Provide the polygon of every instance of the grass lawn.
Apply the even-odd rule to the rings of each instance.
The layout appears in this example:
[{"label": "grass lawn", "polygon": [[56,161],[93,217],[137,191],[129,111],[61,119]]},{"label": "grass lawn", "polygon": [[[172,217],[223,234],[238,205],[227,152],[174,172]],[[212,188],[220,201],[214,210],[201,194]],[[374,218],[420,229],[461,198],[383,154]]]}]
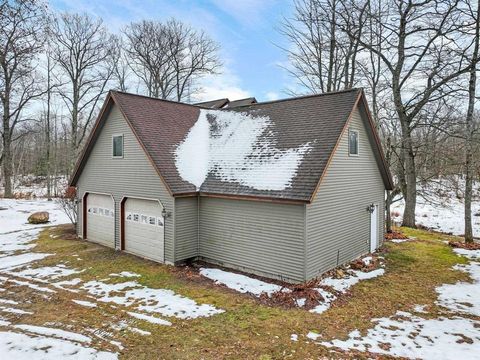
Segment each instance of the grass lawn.
[{"label": "grass lawn", "polygon": [[[435,287],[468,279],[467,273],[451,270],[452,266],[458,263],[466,263],[465,259],[456,255],[442,240],[454,239],[448,236],[419,230],[401,229],[405,234],[418,240],[398,244],[386,243],[384,250],[386,269],[385,275],[371,280],[362,281],[353,287],[349,293],[339,298],[330,309],[321,315],[298,309],[285,309],[261,305],[255,298],[215,285],[187,269],[161,265],[83,241],[73,239],[71,227],[61,226],[43,230],[33,251],[56,254],[37,263],[37,266],[63,264],[86,271],[71,277],[79,277],[84,281],[104,279],[112,273],[128,271],[140,274],[135,280],[148,287],[170,289],[199,303],[207,303],[226,311],[221,314],[191,320],[171,319],[172,326],[162,326],[139,320],[134,320],[119,309],[99,302],[97,307],[91,308],[74,304],[72,300],[88,300],[84,294],[67,291],[57,291],[47,302],[41,293],[30,288],[18,287],[12,288],[11,298],[25,302],[23,309],[33,311],[33,315],[22,315],[21,321],[39,325],[56,324],[88,335],[94,333],[105,338],[97,344],[99,348],[117,352],[125,359],[281,359],[288,358],[300,359],[335,358],[368,358],[365,354],[348,354],[336,352],[314,343],[304,336],[311,330],[323,335],[319,340],[329,340],[333,338],[346,338],[349,332],[356,329],[364,332],[373,326],[370,319],[393,316],[398,310],[411,311],[416,304],[426,304],[431,317],[439,310],[434,303],[437,298]],[[151,336],[144,336],[124,329],[112,330],[111,324],[127,323],[143,330],[151,332]],[[111,338],[121,342],[124,348],[121,352],[114,344],[110,343]],[[298,334],[298,342],[290,340],[292,334]],[[118,281],[113,277],[109,282]]]}]

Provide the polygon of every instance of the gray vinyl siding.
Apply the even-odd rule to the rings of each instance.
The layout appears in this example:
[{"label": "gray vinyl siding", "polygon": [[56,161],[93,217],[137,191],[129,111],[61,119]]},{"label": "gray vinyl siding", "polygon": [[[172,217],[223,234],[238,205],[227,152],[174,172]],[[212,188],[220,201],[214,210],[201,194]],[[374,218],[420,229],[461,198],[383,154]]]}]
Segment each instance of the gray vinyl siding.
[{"label": "gray vinyl siding", "polygon": [[341,264],[348,262],[369,251],[370,231],[370,213],[366,211],[367,206],[372,203],[378,204],[379,219],[378,234],[381,243],[384,232],[384,210],[385,188],[367,133],[365,124],[359,110],[355,108],[349,127],[359,132],[359,156],[348,156],[348,130],[343,134],[338,147],[328,168],[314,200],[306,209],[307,267],[307,279],[312,278]]},{"label": "gray vinyl siding", "polygon": [[188,197],[184,198],[175,198],[175,262],[180,262],[187,259],[196,257],[198,254],[198,197]]},{"label": "gray vinyl siding", "polygon": [[304,262],[305,254],[305,205],[271,203],[256,201],[200,197],[200,243],[199,252],[200,258],[210,262],[263,276],[295,282],[303,281],[305,274]]},{"label": "gray vinyl siding", "polygon": [[[158,199],[170,215],[165,221],[165,262],[174,263],[174,249],[173,245],[174,235],[174,201],[151,163],[116,105],[114,104],[97,139],[77,183],[78,196],[81,200],[85,192],[96,192],[114,195],[115,203],[115,237],[116,249],[120,244],[120,203],[123,197],[134,197]],[[124,158],[112,158],[112,134],[124,134]],[[78,226],[79,234],[81,234],[82,213],[80,204]]]}]

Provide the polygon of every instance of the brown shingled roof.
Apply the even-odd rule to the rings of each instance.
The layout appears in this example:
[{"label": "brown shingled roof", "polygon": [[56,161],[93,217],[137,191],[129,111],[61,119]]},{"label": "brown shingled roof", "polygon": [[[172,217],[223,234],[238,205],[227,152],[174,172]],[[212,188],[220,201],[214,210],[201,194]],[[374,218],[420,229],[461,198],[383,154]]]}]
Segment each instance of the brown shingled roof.
[{"label": "brown shingled roof", "polygon": [[229,109],[237,107],[250,105],[258,103],[255,97],[249,97],[247,98],[230,101],[228,104],[226,104],[224,108],[229,108]]},{"label": "brown shingled roof", "polygon": [[195,104],[196,106],[200,106],[205,108],[218,109],[225,107],[229,103],[229,99],[227,98],[221,98],[223,99],[219,99],[201,102]]},{"label": "brown shingled roof", "polygon": [[[252,104],[219,111],[238,111],[257,116],[268,116],[272,122],[268,132],[279,149],[295,148],[309,141],[312,145],[311,150],[305,155],[290,186],[281,191],[259,190],[232,182],[227,182],[210,174],[200,188],[200,193],[231,196],[244,196],[274,199],[301,201],[311,201],[332,154],[353,110],[357,104],[363,106],[370,123],[370,136],[376,146],[376,157],[387,189],[391,189],[392,185],[390,174],[385,164],[379,141],[370,118],[362,90],[355,89],[346,91]],[[111,91],[108,96],[102,112],[79,161],[70,184],[75,185],[94,142],[109,109],[113,103],[117,104],[144,149],[173,196],[198,193],[195,186],[182,179],[177,170],[175,163],[175,149],[185,138],[199,116],[200,108],[196,106],[119,92]]]}]

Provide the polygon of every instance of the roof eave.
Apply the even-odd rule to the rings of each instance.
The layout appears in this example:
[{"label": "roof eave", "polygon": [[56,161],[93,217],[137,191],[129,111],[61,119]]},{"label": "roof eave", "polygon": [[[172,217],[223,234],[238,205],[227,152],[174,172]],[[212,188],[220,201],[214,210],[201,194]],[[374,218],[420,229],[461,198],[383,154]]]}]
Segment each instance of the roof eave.
[{"label": "roof eave", "polygon": [[244,195],[230,194],[199,191],[194,192],[188,192],[176,193],[173,195],[175,198],[194,197],[205,197],[220,198],[240,200],[258,201],[267,202],[279,203],[300,204],[306,204],[310,203],[309,199],[299,199],[276,197],[265,196],[251,195]]},{"label": "roof eave", "polygon": [[114,100],[111,95],[111,91],[109,91],[105,99],[100,112],[95,122],[94,126],[89,135],[80,155],[77,160],[72,174],[68,182],[68,186],[75,187],[88,157],[88,154],[91,149],[93,139],[96,134],[97,129],[106,113],[108,108],[109,110],[114,102]]}]

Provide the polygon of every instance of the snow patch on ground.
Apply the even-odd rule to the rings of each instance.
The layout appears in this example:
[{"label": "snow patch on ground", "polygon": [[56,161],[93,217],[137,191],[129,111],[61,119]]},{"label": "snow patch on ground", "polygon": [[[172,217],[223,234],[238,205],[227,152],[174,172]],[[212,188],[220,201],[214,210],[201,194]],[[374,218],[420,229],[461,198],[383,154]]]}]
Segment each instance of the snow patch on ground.
[{"label": "snow patch on ground", "polygon": [[[241,293],[250,293],[257,297],[264,293],[270,296],[274,293],[280,291],[288,292],[292,290],[279,285],[266,282],[244,275],[213,268],[200,268],[200,274],[214,281],[215,283],[224,285]],[[350,288],[360,281],[374,278],[383,275],[385,271],[383,267],[369,272],[365,272],[358,270],[350,270],[345,277],[339,279],[331,277],[324,278],[320,283],[320,285],[333,288],[332,292],[321,287],[314,289],[322,295],[325,300],[309,311],[320,314],[329,309],[331,305],[337,298],[336,292],[344,293]],[[296,299],[297,306],[301,308],[305,306],[306,302],[305,298]],[[374,258],[367,257],[361,260],[368,266]]]},{"label": "snow patch on ground", "polygon": [[108,275],[114,277],[127,277],[125,278],[134,277],[141,277],[141,275],[132,272],[124,271],[118,274],[114,273]]},{"label": "snow patch on ground", "polygon": [[243,275],[214,268],[200,268],[200,274],[212,280],[218,284],[222,284],[241,293],[250,293],[258,297],[262,293],[266,293],[270,296],[274,292],[280,291],[282,287],[278,285],[269,283]]},{"label": "snow patch on ground", "polygon": [[391,239],[393,240],[389,240],[394,243],[400,243],[407,242],[410,240],[408,239]]},{"label": "snow patch on ground", "polygon": [[[459,199],[456,194],[452,189],[452,181],[449,179],[438,179],[419,186],[419,193],[425,196],[417,196],[416,214],[416,223],[440,232],[447,233],[451,233],[455,235],[460,235],[464,234],[464,204],[463,199]],[[394,203],[391,208],[392,219],[396,224],[401,224],[404,205],[404,201],[402,200]],[[475,237],[480,237],[480,216],[472,216],[473,233]],[[480,200],[478,197],[473,199],[472,204],[472,214],[480,214]],[[474,190],[476,194],[480,194],[480,183],[474,183]],[[456,179],[462,187],[464,181],[460,179]]]},{"label": "snow patch on ground", "polygon": [[157,313],[182,319],[191,319],[199,317],[207,317],[224,312],[224,310],[216,309],[214,306],[206,304],[198,304],[193,300],[176,294],[171,290],[149,288],[139,284],[135,281],[131,281],[123,283],[111,284],[99,281],[91,281],[84,284],[82,288],[97,298],[98,301],[109,303],[112,302],[119,305],[130,306],[135,305],[138,310],[153,313]]},{"label": "snow patch on ground", "polygon": [[44,335],[73,341],[78,342],[82,342],[89,343],[92,341],[89,337],[79,334],[67,331],[60,329],[43,327],[41,326],[25,325],[14,325],[13,328],[24,330],[24,331],[40,335]]},{"label": "snow patch on ground", "polygon": [[464,256],[472,260],[480,260],[480,250],[471,250],[459,248],[454,248],[453,251],[457,254],[461,256]]},{"label": "snow patch on ground", "polygon": [[[350,271],[350,274],[342,278],[338,278],[328,277],[321,280],[320,285],[333,288],[337,292],[343,293],[347,292],[350,288],[362,280],[366,280],[375,278],[383,275],[386,271],[382,268],[377,269],[369,272],[365,272],[358,270]],[[323,297],[325,301],[309,311],[311,312],[319,314],[324,312],[329,309],[332,303],[337,299],[337,295],[323,288],[317,288],[317,290]]]},{"label": "snow patch on ground", "polygon": [[0,358],[4,359],[27,360],[37,359],[48,360],[55,360],[68,358],[72,359],[93,360],[112,360],[118,358],[117,354],[102,351],[98,351],[81,344],[71,341],[44,336],[32,335],[21,333],[9,332],[0,332]]},{"label": "snow patch on ground", "polygon": [[12,272],[13,275],[29,279],[40,281],[47,282],[47,280],[55,280],[62,277],[65,277],[82,272],[82,271],[75,269],[69,268],[62,264],[48,267],[30,268],[26,269],[20,271]]},{"label": "snow patch on ground", "polygon": [[71,300],[75,303],[79,305],[92,308],[97,307],[97,305],[98,304],[87,301],[79,300]]},{"label": "snow patch on ground", "polygon": [[364,272],[358,270],[352,271],[353,275],[338,279],[330,277],[326,278],[321,281],[321,285],[330,286],[335,290],[341,292],[345,292],[351,287],[356,284],[360,281],[374,278],[383,275],[385,270],[382,268],[368,272]]},{"label": "snow patch on ground", "polygon": [[472,283],[464,282],[458,282],[454,284],[445,284],[435,289],[438,294],[438,299],[437,304],[456,312],[460,312],[476,316],[480,316],[480,262],[472,262],[466,265],[455,265],[453,269],[467,272],[473,281]]},{"label": "snow patch on ground", "polygon": [[[7,209],[5,210],[0,210],[0,235],[3,234],[14,231],[37,229],[49,226],[70,223],[70,221],[67,216],[55,201],[47,201],[46,199],[28,200],[0,199],[0,207]],[[28,224],[27,220],[30,214],[39,211],[45,211],[49,212],[49,223],[40,225]]]},{"label": "snow patch on ground", "polygon": [[315,332],[310,331],[306,336],[308,338],[315,341],[316,340],[320,337],[320,334],[319,334]]},{"label": "snow patch on ground", "polygon": [[[334,340],[330,342],[322,342],[321,344],[328,347],[334,347],[346,350],[366,351],[400,357],[438,360],[461,359],[466,360],[477,359],[480,352],[480,323],[471,319],[456,317],[452,318],[424,319],[405,312],[397,312],[396,316],[388,318],[381,318],[373,321],[377,324],[373,329],[369,329],[366,335],[362,336],[358,330],[351,332],[347,340]],[[474,342],[470,345],[465,338],[469,339]]]},{"label": "snow patch on ground", "polygon": [[36,253],[23,253],[25,254],[13,255],[2,257],[0,264],[0,269],[5,270],[11,270],[39,260],[41,260],[51,255],[52,254]]},{"label": "snow patch on ground", "polygon": [[256,116],[239,112],[201,109],[198,120],[190,130],[183,142],[178,146],[175,152],[177,170],[182,178],[196,186],[198,191],[210,173],[225,182],[233,182],[259,190],[283,190],[290,185],[304,156],[312,147],[308,142],[296,148],[284,149],[277,148],[273,134],[269,129],[271,122],[270,117]]},{"label": "snow patch on ground", "polygon": [[429,313],[424,309],[426,309],[426,305],[415,305],[413,309],[415,312],[420,313]]},{"label": "snow patch on ground", "polygon": [[[467,272],[472,279],[471,283],[461,281],[454,284],[445,284],[436,288],[438,295],[437,304],[452,312],[452,317],[442,317],[435,319],[428,319],[413,315],[407,312],[398,311],[394,316],[372,320],[376,325],[363,335],[357,330],[351,332],[347,340],[336,340],[320,342],[325,346],[348,350],[368,351],[374,353],[385,354],[414,359],[418,358],[435,360],[440,359],[457,359],[470,360],[477,359],[480,352],[480,321],[458,315],[480,316],[480,264],[478,256],[478,250],[454,249],[457,254],[464,255],[473,260],[467,265],[455,265],[453,269]],[[426,313],[424,305],[414,305],[414,311],[418,313]]]},{"label": "snow patch on ground", "polygon": [[129,315],[137,319],[143,320],[151,323],[156,324],[168,326],[170,326],[173,324],[172,323],[163,319],[161,319],[157,317],[147,315],[133,312],[128,312]]}]

